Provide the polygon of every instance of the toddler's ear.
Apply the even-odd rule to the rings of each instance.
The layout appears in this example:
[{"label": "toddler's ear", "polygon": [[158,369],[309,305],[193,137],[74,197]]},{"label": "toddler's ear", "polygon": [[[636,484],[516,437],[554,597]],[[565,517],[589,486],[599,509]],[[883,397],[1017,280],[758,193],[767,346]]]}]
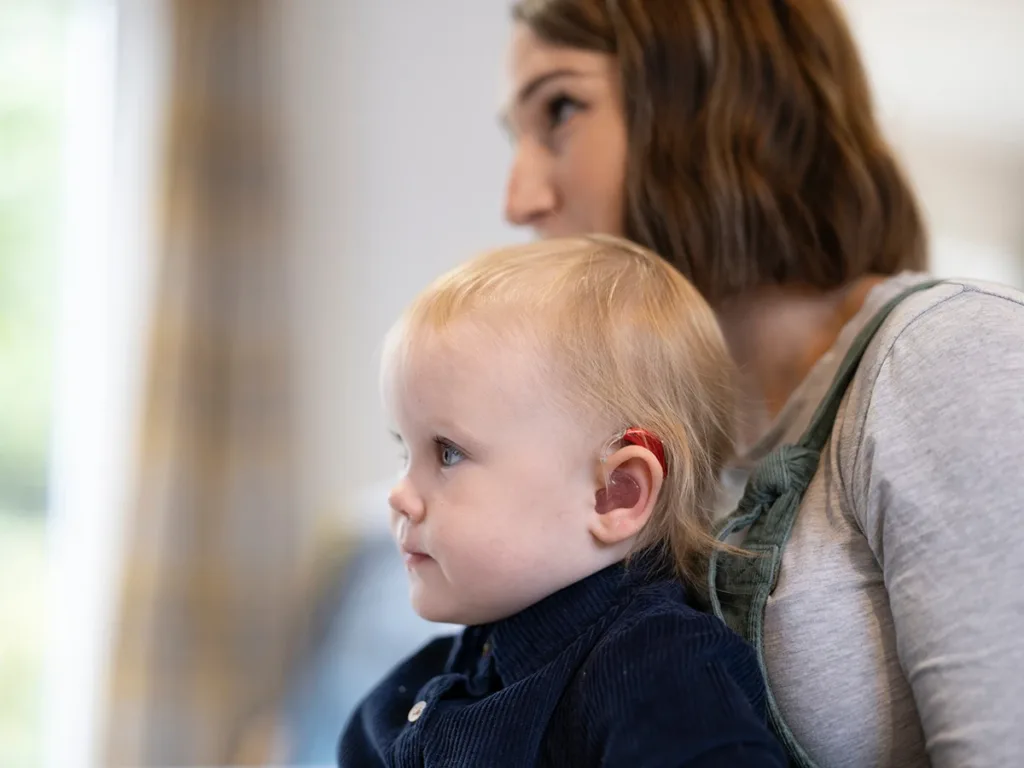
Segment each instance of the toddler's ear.
[{"label": "toddler's ear", "polygon": [[604,462],[607,483],[596,491],[594,511],[589,524],[590,533],[602,544],[612,546],[633,539],[643,528],[653,511],[663,480],[662,470],[659,462],[650,451],[642,447],[630,445],[618,450]]}]

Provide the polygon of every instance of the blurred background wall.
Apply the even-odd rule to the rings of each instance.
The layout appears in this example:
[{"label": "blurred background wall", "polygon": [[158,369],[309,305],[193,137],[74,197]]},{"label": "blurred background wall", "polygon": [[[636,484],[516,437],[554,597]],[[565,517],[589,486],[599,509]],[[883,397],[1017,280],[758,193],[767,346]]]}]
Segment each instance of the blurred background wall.
[{"label": "blurred background wall", "polygon": [[[412,616],[384,529],[386,488],[399,463],[376,397],[380,337],[409,298],[435,275],[483,248],[527,237],[501,223],[504,176],[511,153],[497,124],[508,26],[506,0],[2,0],[0,15],[0,766],[329,764],[334,739],[351,704],[390,662],[435,630]],[[846,7],[866,60],[884,123],[920,194],[932,230],[934,271],[1024,284],[1024,0],[848,0]]]},{"label": "blurred background wall", "polygon": [[509,29],[505,0],[440,0],[428,3],[399,0],[381,3],[306,0],[290,4],[284,16],[287,62],[292,228],[291,251],[299,264],[295,286],[303,331],[296,368],[306,407],[302,419],[302,485],[307,505],[334,516],[358,518],[366,503],[395,472],[396,454],[378,406],[376,371],[378,343],[405,303],[435,275],[481,249],[524,236],[503,224],[501,217],[505,170],[512,154],[496,119],[503,95],[504,47]]}]

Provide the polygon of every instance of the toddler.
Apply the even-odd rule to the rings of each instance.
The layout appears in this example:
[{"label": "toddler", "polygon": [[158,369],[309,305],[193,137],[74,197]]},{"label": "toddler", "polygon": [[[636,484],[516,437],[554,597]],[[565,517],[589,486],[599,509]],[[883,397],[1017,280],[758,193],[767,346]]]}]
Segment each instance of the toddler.
[{"label": "toddler", "polygon": [[390,495],[392,528],[407,569],[413,606],[427,620],[467,625],[461,635],[436,640],[396,667],[363,702],[341,736],[340,766],[631,766],[784,766],[786,760],[765,723],[763,683],[755,653],[720,621],[692,607],[701,592],[707,557],[717,545],[709,527],[718,474],[730,451],[732,364],[712,311],[692,286],[662,258],[625,241],[604,236],[544,241],[489,253],[445,275],[415,300],[386,338],[382,374],[384,401],[407,457],[403,473]]}]

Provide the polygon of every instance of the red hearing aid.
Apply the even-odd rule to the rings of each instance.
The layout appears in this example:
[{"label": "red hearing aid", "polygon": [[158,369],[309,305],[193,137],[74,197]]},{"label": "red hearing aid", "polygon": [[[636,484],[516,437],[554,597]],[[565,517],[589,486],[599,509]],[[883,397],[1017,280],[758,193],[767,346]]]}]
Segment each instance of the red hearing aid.
[{"label": "red hearing aid", "polygon": [[667,464],[664,452],[664,448],[661,440],[646,430],[641,428],[628,428],[621,439],[625,442],[645,448],[651,451],[658,460],[663,470],[663,474],[667,475]]}]

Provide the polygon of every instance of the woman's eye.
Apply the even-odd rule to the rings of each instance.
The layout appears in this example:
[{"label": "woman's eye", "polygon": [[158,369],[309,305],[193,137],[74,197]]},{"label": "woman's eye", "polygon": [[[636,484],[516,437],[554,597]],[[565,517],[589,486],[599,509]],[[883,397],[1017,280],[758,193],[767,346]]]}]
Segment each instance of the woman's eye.
[{"label": "woman's eye", "polygon": [[562,125],[576,113],[581,109],[582,105],[576,100],[564,95],[553,97],[546,106],[549,127],[553,129]]},{"label": "woman's eye", "polygon": [[450,467],[455,465],[462,461],[465,457],[461,450],[449,442],[442,440],[436,441],[440,464],[444,467]]}]

